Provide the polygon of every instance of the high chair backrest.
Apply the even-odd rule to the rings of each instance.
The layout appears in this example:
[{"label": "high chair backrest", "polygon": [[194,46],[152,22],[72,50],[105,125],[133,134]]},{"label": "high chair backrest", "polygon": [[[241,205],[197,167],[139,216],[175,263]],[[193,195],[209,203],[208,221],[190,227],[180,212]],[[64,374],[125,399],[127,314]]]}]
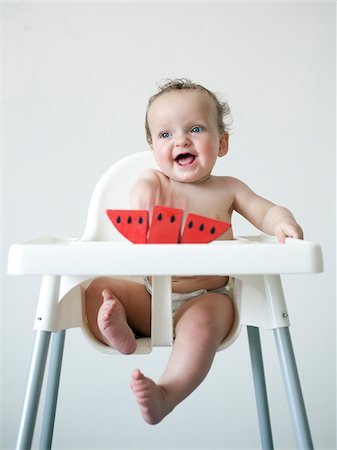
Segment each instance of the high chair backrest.
[{"label": "high chair backrest", "polygon": [[129,155],[110,167],[100,179],[93,192],[89,206],[86,227],[82,239],[85,241],[117,241],[126,239],[115,230],[105,213],[106,209],[129,209],[129,194],[132,186],[144,170],[158,167],[154,159],[152,151],[148,150]]}]

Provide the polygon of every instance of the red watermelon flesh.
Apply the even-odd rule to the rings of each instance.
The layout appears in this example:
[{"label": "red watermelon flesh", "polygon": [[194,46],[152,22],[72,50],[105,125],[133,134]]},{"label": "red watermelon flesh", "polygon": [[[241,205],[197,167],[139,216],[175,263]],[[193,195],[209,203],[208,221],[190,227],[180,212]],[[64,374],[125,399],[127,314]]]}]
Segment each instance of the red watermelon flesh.
[{"label": "red watermelon flesh", "polygon": [[156,205],[153,210],[153,215],[148,239],[147,240],[148,230],[149,215],[147,210],[107,210],[106,212],[112,223],[120,233],[133,243],[207,243],[214,240],[230,228],[231,224],[220,221],[193,214],[188,215],[182,235],[180,240],[180,232],[183,213],[181,209],[165,207]]},{"label": "red watermelon flesh", "polygon": [[178,243],[179,239],[183,212],[181,209],[166,207],[156,205],[153,210],[151,223],[149,232],[148,243]]},{"label": "red watermelon flesh", "polygon": [[180,243],[208,243],[214,240],[230,228],[232,226],[228,223],[193,214],[188,214],[182,235]]},{"label": "red watermelon flesh", "polygon": [[112,223],[119,232],[129,240],[134,243],[146,243],[149,219],[148,218],[148,210],[105,210],[108,216]]}]

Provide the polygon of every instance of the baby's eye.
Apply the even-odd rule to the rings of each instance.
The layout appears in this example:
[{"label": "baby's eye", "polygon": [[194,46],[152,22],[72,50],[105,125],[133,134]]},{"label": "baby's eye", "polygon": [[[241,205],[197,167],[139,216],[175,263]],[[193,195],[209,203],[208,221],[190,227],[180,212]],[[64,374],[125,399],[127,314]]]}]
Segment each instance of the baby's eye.
[{"label": "baby's eye", "polygon": [[201,126],[194,126],[191,130],[192,133],[199,133],[203,131],[205,129]]},{"label": "baby's eye", "polygon": [[160,138],[166,139],[167,138],[171,135],[170,134],[169,132],[164,132],[160,133]]}]

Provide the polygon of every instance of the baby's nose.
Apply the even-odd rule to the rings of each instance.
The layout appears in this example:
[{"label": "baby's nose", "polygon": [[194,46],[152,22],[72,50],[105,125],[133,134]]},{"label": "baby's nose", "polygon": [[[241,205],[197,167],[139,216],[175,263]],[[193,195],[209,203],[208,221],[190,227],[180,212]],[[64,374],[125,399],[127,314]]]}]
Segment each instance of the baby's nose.
[{"label": "baby's nose", "polygon": [[176,142],[176,146],[183,147],[189,146],[191,141],[190,140],[188,136],[185,134],[183,133],[178,136],[177,137]]}]

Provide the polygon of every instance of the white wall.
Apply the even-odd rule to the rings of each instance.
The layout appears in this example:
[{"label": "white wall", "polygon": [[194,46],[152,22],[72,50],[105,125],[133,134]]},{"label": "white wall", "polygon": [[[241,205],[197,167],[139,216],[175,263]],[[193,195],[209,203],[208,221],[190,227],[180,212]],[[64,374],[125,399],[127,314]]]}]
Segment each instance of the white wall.
[{"label": "white wall", "polygon": [[[9,244],[50,233],[62,236],[80,236],[84,228],[88,201],[96,181],[109,165],[123,156],[146,148],[143,126],[144,110],[148,98],[156,88],[155,82],[164,77],[189,77],[224,95],[231,104],[234,122],[229,155],[221,161],[217,171],[241,178],[262,195],[293,210],[304,229],[306,239],[321,243],[325,260],[325,274],[283,277],[291,318],[293,340],[314,441],[317,449],[335,449],[335,147],[335,3],[207,2],[145,3],[85,2],[4,2],[2,6],[3,18],[4,136],[3,140],[4,210],[3,256],[4,272]],[[107,357],[88,346],[79,330],[70,330],[67,337],[54,441],[57,449],[196,448],[259,448],[259,437],[245,332],[230,349],[218,355],[208,378],[200,388],[160,425],[151,427],[143,423],[129,389],[130,371],[138,366],[155,378],[162,370],[168,355],[166,350],[158,350],[148,357]],[[18,424],[33,341],[32,324],[40,279],[36,277],[15,278],[3,274],[2,331],[4,366],[1,372],[3,389],[1,448],[13,449]],[[277,449],[293,448],[294,442],[271,333],[262,333],[275,442]],[[250,225],[235,218],[236,234],[256,233]]]}]

